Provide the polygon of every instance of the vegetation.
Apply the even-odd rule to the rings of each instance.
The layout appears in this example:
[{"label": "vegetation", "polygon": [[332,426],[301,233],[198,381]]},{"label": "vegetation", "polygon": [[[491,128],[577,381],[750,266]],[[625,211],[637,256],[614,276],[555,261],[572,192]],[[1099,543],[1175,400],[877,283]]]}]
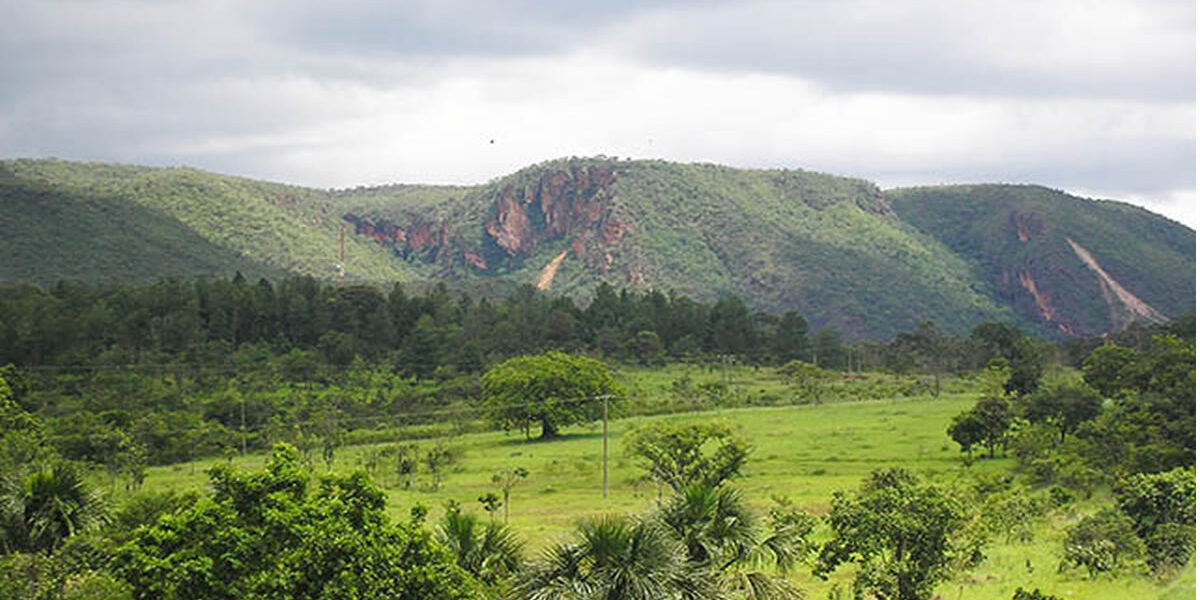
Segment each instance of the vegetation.
[{"label": "vegetation", "polygon": [[[7,260],[0,267],[0,282],[52,285],[61,280],[142,284],[162,278],[230,277],[238,270],[251,280],[303,274],[328,283],[339,277],[340,235],[345,230],[344,277],[351,283],[442,281],[475,295],[501,296],[519,286],[534,284],[551,259],[567,251],[550,289],[582,302],[598,284],[673,291],[708,304],[736,295],[751,310],[780,315],[771,326],[792,330],[800,323],[787,319],[788,311],[803,310],[814,334],[828,328],[847,340],[888,339],[932,319],[947,333],[963,335],[980,322],[997,320],[1046,334],[1090,335],[1116,331],[1133,322],[1135,314],[1095,292],[1101,284],[1066,240],[1087,250],[1113,279],[1157,311],[1135,317],[1141,321],[1177,316],[1195,305],[1195,234],[1190,229],[1124,204],[1088,201],[1032,186],[960,186],[883,191],[866,181],[795,170],[749,171],[711,165],[619,160],[601,157],[552,161],[470,188],[402,185],[336,190],[316,190],[181,169],[26,160],[0,161],[0,238]],[[526,229],[506,233],[505,246],[488,229],[509,197],[525,212]],[[813,362],[802,345],[770,349]],[[657,345],[647,332],[637,345],[650,361]]]},{"label": "vegetation", "polygon": [[750,449],[745,441],[738,438],[730,425],[721,422],[682,425],[663,421],[658,421],[628,434],[625,444],[626,453],[639,459],[650,480],[669,486],[676,494],[690,488],[714,489],[739,474],[748,457]]},{"label": "vegetation", "polygon": [[[1069,350],[1083,371],[1051,363],[1054,348],[1004,324],[986,323],[959,338],[925,322],[887,342],[845,346],[831,329],[809,338],[798,313],[774,321],[729,296],[708,305],[676,295],[619,292],[602,285],[584,307],[525,288],[499,300],[454,299],[439,286],[412,297],[400,286],[386,294],[368,286],[326,286],[308,278],[250,283],[240,278],[108,288],[65,283],[47,291],[21,286],[0,294],[3,358],[16,363],[0,370],[0,593],[33,598],[379,597],[397,593],[435,597],[689,597],[789,598],[842,590],[885,598],[1008,595],[1020,590],[1097,590],[1100,573],[1141,591],[1187,584],[1186,568],[1194,559],[1194,331],[1177,322]],[[612,497],[600,498],[601,443],[616,448]],[[595,399],[620,396],[601,442]],[[951,448],[954,440],[993,450],[963,462]],[[460,504],[478,499],[490,517],[476,519]],[[978,423],[978,439],[957,435],[959,423]],[[524,561],[525,543],[541,556]],[[535,426],[548,441],[530,443]]]},{"label": "vegetation", "polygon": [[447,599],[473,597],[472,582],[416,523],[392,524],[383,513],[384,494],[361,476],[324,479],[315,494],[309,494],[307,473],[302,469],[299,454],[293,448],[278,445],[265,473],[245,474],[222,468],[212,470],[213,496],[134,534],[134,538],[117,552],[113,568],[117,575],[130,584],[136,598],[356,598],[413,597]]},{"label": "vegetation", "polygon": [[829,519],[835,537],[822,547],[817,574],[828,574],[844,563],[854,562],[860,565],[853,585],[856,598],[868,594],[890,600],[920,600],[930,597],[937,585],[953,576],[957,570],[972,566],[984,558],[980,550],[982,541],[970,535],[968,512],[954,497],[934,486],[925,485],[904,469],[894,468],[873,472],[856,496],[835,494]]},{"label": "vegetation", "polygon": [[[1071,245],[1075,243],[1088,252],[1114,281],[1168,318],[1195,310],[1195,231],[1135,206],[1109,201],[1097,201],[1074,197],[1059,191],[1031,185],[962,185],[889,190],[887,196],[898,217],[969,263],[979,278],[980,289],[992,298],[1009,298],[1013,308],[1027,319],[1041,321],[1077,337],[1119,331],[1134,322],[1133,314],[1119,302],[1110,301],[1097,275],[1090,272]],[[1039,298],[1026,289],[1028,285],[1038,290]]]},{"label": "vegetation", "polygon": [[528,440],[532,425],[539,425],[542,439],[557,438],[561,429],[568,425],[593,421],[602,417],[602,407],[608,399],[616,399],[620,392],[605,364],[590,358],[570,355],[559,352],[550,352],[545,354],[510,359],[488,370],[480,379],[484,405],[489,413],[489,419],[505,430],[520,429]]}]

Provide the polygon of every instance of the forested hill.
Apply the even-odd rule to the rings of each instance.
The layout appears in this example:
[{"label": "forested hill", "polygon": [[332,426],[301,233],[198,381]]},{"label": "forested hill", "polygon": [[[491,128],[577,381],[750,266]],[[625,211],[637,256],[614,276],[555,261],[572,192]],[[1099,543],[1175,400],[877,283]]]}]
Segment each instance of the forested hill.
[{"label": "forested hill", "polygon": [[1020,314],[1074,336],[1116,331],[1134,322],[1159,322],[1194,309],[1196,298],[1195,231],[1143,209],[1119,202],[1086,200],[1040,186],[976,185],[914,188],[888,191],[889,202],[900,218],[941,243],[970,263],[990,295],[1015,308]]},{"label": "forested hill", "polygon": [[253,181],[195,171],[34,160],[0,161],[0,250],[9,258],[0,263],[0,281],[50,284],[63,278],[91,281],[146,281],[164,277],[303,274],[334,280],[343,230],[347,282],[444,281],[480,290],[532,283],[553,293],[587,299],[601,280],[616,287],[678,292],[704,302],[735,294],[755,310],[800,312],[817,328],[833,327],[851,339],[886,339],[929,318],[945,331],[963,333],[982,321],[1006,321],[1034,329],[1083,336],[1119,329],[1132,321],[1156,321],[1191,309],[1195,295],[1194,230],[1120,203],[1089,201],[1034,187],[980,186],[882,191],[870,182],[797,170],[743,170],[718,166],[592,158],[549,161],[475,187],[401,185],[330,191]]}]

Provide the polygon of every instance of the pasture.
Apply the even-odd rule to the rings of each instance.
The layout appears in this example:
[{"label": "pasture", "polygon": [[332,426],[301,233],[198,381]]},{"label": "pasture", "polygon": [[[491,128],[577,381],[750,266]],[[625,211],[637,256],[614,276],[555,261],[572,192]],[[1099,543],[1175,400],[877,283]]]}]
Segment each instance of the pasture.
[{"label": "pasture", "polygon": [[[960,392],[918,396],[780,406],[756,406],[664,415],[615,418],[609,424],[608,497],[602,497],[602,436],[600,423],[567,428],[564,438],[548,442],[528,441],[518,432],[473,433],[417,442],[421,453],[439,442],[451,451],[454,460],[443,469],[437,488],[423,463],[407,487],[379,452],[385,445],[362,445],[339,448],[332,469],[344,473],[374,462],[374,479],[387,490],[392,518],[407,519],[414,504],[428,507],[430,521],[436,520],[449,500],[483,516],[478,498],[489,491],[500,495],[492,475],[523,467],[529,474],[511,489],[510,523],[526,541],[528,557],[569,534],[574,523],[585,516],[608,512],[636,514],[648,511],[663,491],[644,479],[636,460],[624,454],[621,441],[625,433],[653,419],[726,420],[754,446],[743,475],[734,482],[754,505],[765,510],[778,495],[817,515],[825,515],[834,491],[857,489],[863,477],[873,470],[897,465],[938,483],[966,485],[979,475],[1008,473],[1014,468],[1011,459],[978,460],[968,467],[945,431],[952,417],[973,405],[975,394]],[[1009,599],[1018,586],[1065,598],[1094,599],[1195,598],[1194,566],[1185,568],[1180,578],[1167,582],[1132,573],[1088,579],[1084,572],[1058,572],[1064,526],[1095,509],[1106,496],[1103,490],[1091,499],[1082,499],[1036,524],[1030,541],[992,540],[986,548],[987,559],[978,567],[939,589],[941,599]],[[197,489],[206,485],[205,469],[226,460],[243,469],[259,469],[266,463],[265,453],[150,469],[145,484],[148,489]],[[748,398],[787,394],[789,388],[772,378],[738,368],[731,373],[694,373],[697,382],[723,379],[733,393]],[[622,373],[626,387],[638,389],[631,407],[666,395],[681,372],[645,369]],[[802,567],[792,576],[814,598],[826,598],[838,583],[849,598],[847,567],[822,582]],[[312,460],[315,473],[327,470],[319,455]],[[828,535],[823,527],[816,536]]]}]

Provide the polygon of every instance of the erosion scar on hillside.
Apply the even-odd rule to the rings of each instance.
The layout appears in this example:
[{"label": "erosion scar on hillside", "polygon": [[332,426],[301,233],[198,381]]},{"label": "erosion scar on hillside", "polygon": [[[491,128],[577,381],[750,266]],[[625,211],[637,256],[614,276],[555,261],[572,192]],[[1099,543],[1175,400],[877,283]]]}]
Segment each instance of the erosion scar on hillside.
[{"label": "erosion scar on hillside", "polygon": [[556,256],[542,269],[536,286],[538,290],[544,291],[548,289],[556,275],[559,267],[567,255],[565,250]]},{"label": "erosion scar on hillside", "polygon": [[1129,314],[1159,323],[1166,322],[1168,319],[1151,306],[1123,287],[1102,268],[1090,252],[1070,238],[1065,239],[1084,264],[1098,276],[1102,290],[1111,307],[1113,295],[1125,308]]}]

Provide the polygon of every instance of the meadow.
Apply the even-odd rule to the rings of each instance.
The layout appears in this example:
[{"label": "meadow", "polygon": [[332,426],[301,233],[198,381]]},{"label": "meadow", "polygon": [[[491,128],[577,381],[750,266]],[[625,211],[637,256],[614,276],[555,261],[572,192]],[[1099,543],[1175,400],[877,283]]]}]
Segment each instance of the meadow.
[{"label": "meadow", "polygon": [[[387,490],[392,518],[407,519],[414,505],[427,506],[433,523],[451,500],[483,516],[478,498],[489,491],[501,494],[491,477],[520,467],[529,472],[511,491],[509,522],[525,540],[529,558],[569,533],[579,518],[602,513],[641,514],[653,507],[663,490],[644,480],[640,466],[622,450],[622,435],[654,419],[727,421],[754,446],[751,458],[736,484],[757,508],[764,510],[779,496],[815,514],[825,515],[834,491],[857,489],[863,478],[874,469],[900,465],[925,478],[948,485],[967,485],[981,475],[1010,473],[1015,465],[1011,459],[978,460],[967,466],[956,444],[944,432],[953,416],[971,407],[976,398],[967,380],[947,387],[958,392],[852,401],[831,387],[825,390],[826,401],[797,405],[732,408],[666,415],[617,417],[609,423],[609,483],[607,499],[602,496],[602,429],[599,423],[568,428],[562,440],[527,442],[519,432],[470,433],[417,442],[422,451],[440,442],[455,456],[434,488],[428,470],[419,470],[408,487],[384,465],[375,468],[375,480]],[[939,598],[956,599],[1010,598],[1017,587],[1036,588],[1066,599],[1195,598],[1194,562],[1171,582],[1128,572],[1089,579],[1082,571],[1058,572],[1064,527],[1108,501],[1106,489],[1051,513],[1035,525],[1028,541],[990,540],[983,564],[939,588]],[[678,365],[660,369],[627,369],[618,375],[630,393],[629,410],[653,401],[671,402],[672,390],[683,375],[696,384],[723,382],[727,393],[755,405],[786,396],[789,388],[777,378],[745,368],[706,370]],[[228,460],[242,469],[260,469],[267,461],[264,453],[150,469],[144,486],[149,489],[203,489],[206,468]],[[847,593],[851,569],[843,568],[827,581],[816,579],[802,566],[792,577],[814,598],[826,598],[837,584]],[[381,444],[340,447],[332,467],[336,473],[361,468],[379,454]],[[327,471],[319,456],[313,459],[315,473]],[[868,386],[879,387],[888,381],[867,379]],[[829,534],[821,527],[818,540]]]}]

